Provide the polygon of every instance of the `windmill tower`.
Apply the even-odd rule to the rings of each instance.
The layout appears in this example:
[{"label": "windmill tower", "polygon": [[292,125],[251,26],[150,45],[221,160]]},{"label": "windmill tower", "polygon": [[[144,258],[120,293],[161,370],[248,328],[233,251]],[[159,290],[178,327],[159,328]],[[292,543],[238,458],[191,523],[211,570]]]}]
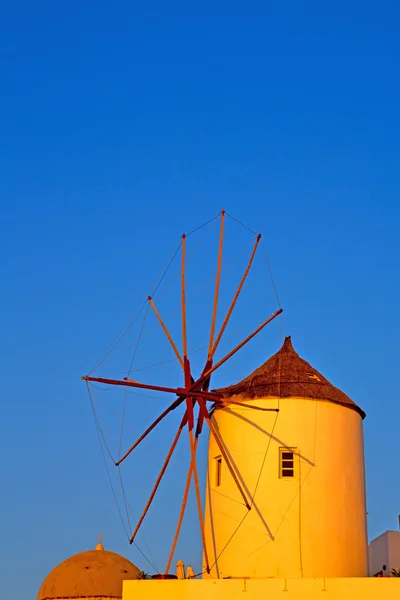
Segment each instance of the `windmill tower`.
[{"label": "windmill tower", "polygon": [[247,497],[250,510],[246,507],[215,440],[210,437],[205,516],[206,544],[212,568],[208,577],[226,578],[245,577],[362,577],[368,574],[364,459],[362,423],[365,413],[351,400],[298,355],[287,336],[281,349],[265,363],[240,383],[218,391],[223,397],[223,402],[215,406],[212,419]]}]

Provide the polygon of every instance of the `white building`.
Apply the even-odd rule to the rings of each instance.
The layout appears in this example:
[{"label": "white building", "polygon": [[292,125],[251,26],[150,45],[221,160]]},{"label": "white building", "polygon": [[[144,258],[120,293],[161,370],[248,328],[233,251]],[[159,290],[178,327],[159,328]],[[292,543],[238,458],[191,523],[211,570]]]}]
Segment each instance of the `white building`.
[{"label": "white building", "polygon": [[388,530],[370,542],[368,550],[369,558],[369,573],[372,577],[377,575],[386,576],[390,575],[392,569],[400,570],[400,531],[392,531]]}]

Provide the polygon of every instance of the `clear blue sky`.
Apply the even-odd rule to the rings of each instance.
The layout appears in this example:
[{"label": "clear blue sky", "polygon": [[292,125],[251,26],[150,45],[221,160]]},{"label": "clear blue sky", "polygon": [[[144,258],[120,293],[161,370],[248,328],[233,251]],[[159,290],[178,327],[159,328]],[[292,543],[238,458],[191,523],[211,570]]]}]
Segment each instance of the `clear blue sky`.
[{"label": "clear blue sky", "polygon": [[[275,3],[269,10],[264,3],[139,4],[134,2],[72,2],[5,2],[0,10],[1,257],[2,397],[0,427],[1,502],[0,507],[0,597],[6,600],[34,599],[41,581],[52,567],[67,556],[94,546],[101,530],[107,548],[123,553],[145,569],[150,569],[139,553],[127,545],[108,485],[84,385],[80,380],[149,288],[149,283],[172,253],[180,234],[211,218],[223,207],[264,235],[285,314],[282,331],[293,336],[294,348],[366,410],[365,430],[370,538],[396,525],[400,504],[398,469],[398,426],[400,413],[398,395],[400,168],[399,8],[396,2],[308,2]],[[244,375],[278,348],[278,329],[273,327],[247,353],[237,370],[224,371],[229,381]],[[165,555],[164,534],[158,525],[159,507],[147,525],[146,540],[162,564]],[[189,540],[198,538],[188,522],[180,555],[196,560]],[[159,400],[137,398],[141,426]],[[135,471],[147,484],[151,461],[145,452]],[[166,514],[180,493],[167,493]],[[264,307],[268,315],[276,307],[271,295]],[[164,434],[152,441],[162,451]],[[265,296],[256,293],[258,309]]]}]

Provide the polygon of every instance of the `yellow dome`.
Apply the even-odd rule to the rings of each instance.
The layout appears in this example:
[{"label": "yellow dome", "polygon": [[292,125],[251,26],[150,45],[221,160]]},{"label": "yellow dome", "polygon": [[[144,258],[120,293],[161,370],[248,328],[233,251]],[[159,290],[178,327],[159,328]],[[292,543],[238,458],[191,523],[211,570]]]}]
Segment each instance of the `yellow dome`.
[{"label": "yellow dome", "polygon": [[69,599],[76,598],[92,598],[97,597],[122,599],[122,582],[126,579],[138,579],[139,569],[132,563],[121,555],[98,548],[98,549],[80,553],[68,558],[51,571],[44,581],[38,593],[37,600],[47,600],[63,598]]}]

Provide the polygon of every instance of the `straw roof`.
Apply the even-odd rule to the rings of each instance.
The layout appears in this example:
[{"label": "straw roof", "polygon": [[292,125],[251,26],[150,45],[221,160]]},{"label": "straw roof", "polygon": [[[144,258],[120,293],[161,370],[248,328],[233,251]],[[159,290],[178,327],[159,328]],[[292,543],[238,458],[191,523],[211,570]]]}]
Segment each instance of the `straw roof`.
[{"label": "straw roof", "polygon": [[334,386],[320,373],[298,355],[292,346],[291,337],[287,336],[280,350],[246,378],[237,384],[224,388],[215,390],[226,398],[239,394],[243,395],[250,399],[269,397],[273,396],[282,398],[297,397],[327,401],[347,407],[359,413],[364,420],[366,413],[343,392]]}]

